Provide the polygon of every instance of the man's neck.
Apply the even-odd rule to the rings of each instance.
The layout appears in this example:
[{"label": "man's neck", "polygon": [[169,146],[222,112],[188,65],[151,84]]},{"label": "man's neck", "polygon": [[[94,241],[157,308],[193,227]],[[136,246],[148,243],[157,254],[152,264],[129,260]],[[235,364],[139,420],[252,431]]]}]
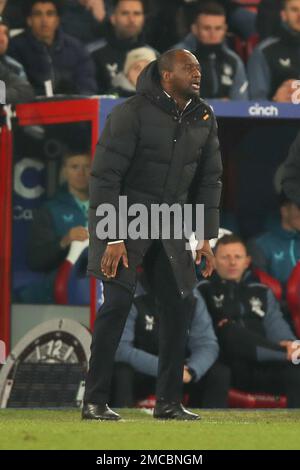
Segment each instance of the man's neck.
[{"label": "man's neck", "polygon": [[88,194],[88,192],[86,190],[84,191],[77,190],[69,187],[69,191],[73,196],[81,201],[87,201],[89,197]]},{"label": "man's neck", "polygon": [[190,103],[191,99],[181,97],[176,94],[170,90],[167,90],[164,86],[163,89],[167,96],[173,99],[178,107],[180,111],[184,111],[184,110],[187,106]]},{"label": "man's neck", "polygon": [[34,36],[36,39],[44,44],[45,44],[50,47],[54,42],[55,36],[46,38],[42,38],[35,35]]},{"label": "man's neck", "polygon": [[290,232],[295,231],[290,224],[284,221],[282,221],[281,225],[283,229]]}]

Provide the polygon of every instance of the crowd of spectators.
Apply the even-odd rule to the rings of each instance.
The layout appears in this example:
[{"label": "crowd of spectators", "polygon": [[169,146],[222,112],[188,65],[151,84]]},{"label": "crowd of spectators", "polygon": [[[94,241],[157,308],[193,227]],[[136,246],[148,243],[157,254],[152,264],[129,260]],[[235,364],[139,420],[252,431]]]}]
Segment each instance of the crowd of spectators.
[{"label": "crowd of spectators", "polygon": [[[201,96],[205,99],[241,100],[254,99],[291,102],[294,89],[292,83],[300,77],[300,0],[166,0],[162,2],[155,0],[21,0],[1,0],[0,5],[1,72],[4,82],[6,70],[20,77],[20,92],[18,97],[13,93],[12,102],[29,100],[33,93],[37,96],[49,95],[49,81],[54,94],[98,95],[105,94],[127,97],[134,93],[136,80],[141,70],[163,51],[173,48],[186,48],[195,54],[202,68]],[[138,57],[132,79],[128,75],[128,64],[134,67],[133,58]],[[32,90],[23,91],[26,76]]]}]

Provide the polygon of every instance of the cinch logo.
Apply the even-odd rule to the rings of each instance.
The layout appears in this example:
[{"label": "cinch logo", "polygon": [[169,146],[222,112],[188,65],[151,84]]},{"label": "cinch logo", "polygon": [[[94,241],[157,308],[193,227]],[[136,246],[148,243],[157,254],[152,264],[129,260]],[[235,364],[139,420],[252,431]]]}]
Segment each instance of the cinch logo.
[{"label": "cinch logo", "polygon": [[6,86],[4,81],[0,80],[0,103],[1,105],[5,105],[6,103]]},{"label": "cinch logo", "polygon": [[272,105],[268,106],[260,106],[257,102],[256,104],[250,107],[249,110],[249,115],[254,116],[260,116],[269,117],[278,116],[279,114],[278,108]]},{"label": "cinch logo", "polygon": [[4,365],[6,362],[6,347],[5,342],[0,340],[0,365]]}]

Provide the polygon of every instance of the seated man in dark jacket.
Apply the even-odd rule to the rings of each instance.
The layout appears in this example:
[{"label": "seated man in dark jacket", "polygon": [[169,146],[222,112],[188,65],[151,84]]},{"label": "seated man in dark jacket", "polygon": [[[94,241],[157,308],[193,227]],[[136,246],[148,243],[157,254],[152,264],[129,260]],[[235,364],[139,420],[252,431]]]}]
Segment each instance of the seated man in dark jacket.
[{"label": "seated man in dark jacket", "polygon": [[29,80],[39,95],[45,95],[45,82],[51,81],[54,94],[95,94],[97,90],[95,79],[94,65],[80,42],[74,38],[64,33],[60,28],[61,2],[57,0],[30,0],[26,5],[25,13],[27,20],[28,29],[12,39],[9,48],[9,54],[22,64]]},{"label": "seated man in dark jacket", "polygon": [[289,150],[288,156],[284,163],[284,167],[282,177],[282,188],[287,198],[300,207],[300,133],[299,131]]},{"label": "seated man in dark jacket", "polygon": [[7,54],[7,51],[9,43],[9,24],[4,18],[0,16],[0,62],[4,64],[7,68],[22,78],[27,78],[23,67],[21,64]]},{"label": "seated man in dark jacket", "polygon": [[221,358],[231,368],[233,385],[240,389],[251,392],[265,392],[279,394],[283,393],[287,395],[288,406],[292,408],[300,408],[300,370],[296,365],[300,352],[295,342],[296,338],[283,316],[271,290],[251,277],[251,273],[248,269],[251,259],[247,254],[247,250],[243,241],[234,235],[226,235],[217,242],[215,250],[216,269],[217,273],[211,280],[202,281],[199,285],[199,289],[205,299],[209,313],[211,314],[220,346]]},{"label": "seated man in dark jacket", "polygon": [[64,157],[62,169],[66,183],[61,186],[53,198],[44,203],[42,207],[34,212],[28,247],[28,265],[32,270],[46,272],[47,276],[38,286],[34,285],[25,288],[19,295],[20,302],[37,303],[50,303],[54,301],[53,290],[56,270],[64,260],[73,241],[84,241],[88,239],[87,216],[89,203],[88,198],[88,185],[90,169],[90,156],[86,154],[77,154],[71,153]]},{"label": "seated man in dark jacket", "polygon": [[206,98],[215,99],[248,100],[248,83],[245,68],[239,56],[227,46],[225,40],[227,29],[225,10],[221,5],[215,2],[204,2],[204,4],[200,5],[191,27],[192,34],[187,36],[185,40],[174,47],[179,48],[184,48],[192,51],[197,58],[201,66],[202,79],[201,80],[201,97]]},{"label": "seated man in dark jacket", "polygon": [[256,100],[270,100],[280,102],[292,102],[294,90],[293,85],[294,80],[299,80],[300,76],[300,0],[284,0],[281,15],[282,23],[279,31],[276,37],[269,38],[264,40],[255,48],[249,60],[248,65],[249,86],[250,98]]},{"label": "seated man in dark jacket", "polygon": [[143,30],[145,19],[143,0],[114,0],[113,5],[114,5],[112,13],[109,18],[110,20],[105,38],[88,45],[88,50],[92,55],[96,68],[96,76],[99,93],[108,93],[112,86],[112,81],[117,74],[122,71],[126,58],[127,53],[133,49],[144,47],[150,47],[146,45],[143,35]]},{"label": "seated man in dark jacket", "polygon": [[[113,378],[112,399],[113,405],[117,407],[132,407],[139,400],[144,399],[149,395],[155,395],[155,386],[158,369],[159,307],[149,287],[142,275],[138,278],[143,282],[138,284],[134,301],[127,320],[117,351]],[[227,408],[227,399],[230,382],[229,368],[217,361],[219,349],[210,318],[203,299],[196,288],[195,293],[197,300],[191,320],[188,338],[185,367],[183,376],[184,390],[189,396],[189,406],[208,408]]]},{"label": "seated man in dark jacket", "polygon": [[15,104],[19,103],[32,101],[34,98],[34,93],[32,88],[25,78],[20,78],[17,74],[13,72],[4,64],[0,62],[0,80],[5,83],[5,88],[1,86],[0,104]]}]

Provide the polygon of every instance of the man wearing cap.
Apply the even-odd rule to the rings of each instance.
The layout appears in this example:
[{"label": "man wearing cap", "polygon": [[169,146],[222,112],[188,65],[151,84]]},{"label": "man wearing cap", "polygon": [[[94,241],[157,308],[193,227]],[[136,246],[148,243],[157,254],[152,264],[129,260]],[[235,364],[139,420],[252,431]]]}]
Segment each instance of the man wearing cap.
[{"label": "man wearing cap", "polygon": [[151,62],[156,59],[156,55],[153,50],[145,47],[141,47],[133,50],[127,53],[126,59],[123,71],[118,74],[113,78],[112,83],[114,87],[112,91],[122,97],[128,97],[134,95],[136,92],[136,86],[138,78],[140,74],[147,65]]},{"label": "man wearing cap", "polygon": [[4,17],[0,16],[0,60],[2,64],[8,67],[8,69],[16,74],[20,77],[26,79],[26,74],[24,69],[22,65],[14,59],[8,55],[6,55],[9,43],[9,25],[7,21]]},{"label": "man wearing cap", "polygon": [[34,93],[32,88],[28,82],[23,67],[16,61],[12,58],[6,55],[9,41],[9,27],[7,21],[2,17],[0,17],[0,79],[5,85],[5,89],[1,88],[0,104],[15,104],[28,101],[32,101],[34,98]]}]

